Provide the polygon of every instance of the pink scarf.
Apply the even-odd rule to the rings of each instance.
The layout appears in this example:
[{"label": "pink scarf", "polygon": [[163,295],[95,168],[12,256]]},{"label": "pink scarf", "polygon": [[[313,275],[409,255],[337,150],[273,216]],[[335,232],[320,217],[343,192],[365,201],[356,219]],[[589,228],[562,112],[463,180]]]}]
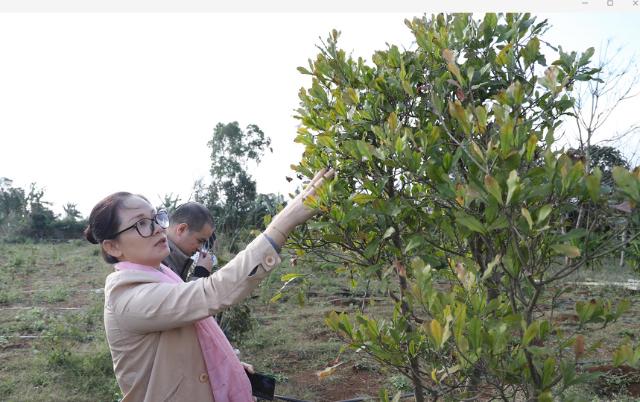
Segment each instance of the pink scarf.
[{"label": "pink scarf", "polygon": [[[247,402],[253,401],[251,385],[243,367],[223,332],[213,317],[209,317],[194,323],[208,374],[212,392],[216,402]],[[160,282],[180,284],[184,283],[181,278],[168,267],[161,265],[162,270],[129,262],[120,262],[114,265],[116,270],[137,270],[152,273],[157,276]]]}]

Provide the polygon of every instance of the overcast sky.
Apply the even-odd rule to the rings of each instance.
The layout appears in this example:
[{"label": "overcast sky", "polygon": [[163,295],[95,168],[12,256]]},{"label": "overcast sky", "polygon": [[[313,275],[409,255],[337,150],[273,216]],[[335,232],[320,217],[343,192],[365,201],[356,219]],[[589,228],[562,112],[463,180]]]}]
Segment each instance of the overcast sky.
[{"label": "overcast sky", "polygon": [[[32,182],[45,189],[45,198],[53,203],[57,213],[66,202],[74,202],[85,217],[96,202],[108,194],[122,190],[142,193],[156,203],[163,194],[174,193],[186,200],[196,179],[207,177],[210,162],[207,144],[216,123],[238,121],[243,128],[253,122],[272,138],[273,154],[268,154],[255,172],[259,192],[287,192],[293,190],[284,177],[291,174],[289,166],[299,161],[303,149],[293,142],[298,122],[292,117],[298,105],[297,91],[309,81],[295,70],[317,54],[316,46],[334,27],[342,32],[341,47],[357,56],[369,57],[375,50],[386,48],[386,43],[412,48],[412,36],[403,21],[408,14],[135,14],[0,14],[0,176],[12,179],[15,185],[25,188]],[[622,58],[640,52],[637,14],[547,14],[554,27],[547,38],[570,49],[583,50],[613,37],[616,44],[625,46]],[[612,121],[612,131],[632,122],[640,109],[640,102],[634,99]]]}]

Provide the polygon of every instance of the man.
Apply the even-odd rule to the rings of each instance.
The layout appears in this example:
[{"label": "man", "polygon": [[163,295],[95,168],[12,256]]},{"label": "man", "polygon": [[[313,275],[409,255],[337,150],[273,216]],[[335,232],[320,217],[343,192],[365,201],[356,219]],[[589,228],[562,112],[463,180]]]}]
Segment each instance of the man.
[{"label": "man", "polygon": [[[193,261],[190,257],[212,238],[214,239],[213,217],[207,208],[196,202],[188,202],[178,207],[170,217],[170,222],[167,232],[170,254],[163,260],[163,264],[170,268],[185,281],[188,279],[189,269]],[[194,277],[208,277],[213,267],[213,259],[209,253],[202,252],[192,275]]]}]

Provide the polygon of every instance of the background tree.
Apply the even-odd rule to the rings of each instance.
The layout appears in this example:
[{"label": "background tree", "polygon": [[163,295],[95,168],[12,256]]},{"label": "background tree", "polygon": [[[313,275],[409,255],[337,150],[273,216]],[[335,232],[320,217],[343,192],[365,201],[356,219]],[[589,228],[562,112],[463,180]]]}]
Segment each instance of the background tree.
[{"label": "background tree", "polygon": [[81,238],[86,222],[82,218],[74,203],[67,203],[63,208],[65,215],[61,220],[50,208],[50,203],[44,200],[44,190],[39,188],[35,184],[31,184],[28,195],[24,189],[14,187],[10,179],[0,178],[0,240],[19,242],[29,239],[38,241],[45,240]]},{"label": "background tree", "polygon": [[631,58],[623,57],[621,48],[612,49],[612,43],[608,40],[605,45],[600,49],[598,59],[594,64],[598,70],[591,80],[578,82],[575,89],[576,100],[573,107],[573,115],[577,130],[577,136],[578,148],[584,156],[584,164],[586,169],[592,169],[591,151],[598,151],[593,146],[599,143],[606,143],[623,147],[633,147],[627,150],[630,160],[635,161],[640,144],[632,139],[640,132],[640,123],[637,121],[630,124],[618,132],[602,133],[603,128],[610,119],[623,104],[640,93],[640,76],[635,56]]},{"label": "background tree", "polygon": [[[468,14],[416,18],[406,22],[416,39],[417,49],[401,51],[396,45],[374,53],[372,65],[349,56],[337,46],[338,33],[334,31],[309,66],[299,70],[312,77],[311,87],[300,90],[300,127],[297,141],[306,146],[298,171],[308,176],[327,164],[336,168],[339,176],[311,204],[326,212],[294,240],[301,252],[316,251],[336,262],[354,278],[375,278],[388,284],[388,295],[395,305],[393,316],[382,319],[359,314],[354,317],[333,314],[326,322],[347,342],[411,378],[419,402],[427,394],[434,400],[446,395],[456,398],[473,398],[490,389],[491,397],[506,400],[525,398],[549,402],[586,377],[576,372],[576,363],[583,355],[567,356],[566,348],[581,338],[579,332],[564,333],[540,305],[543,300],[555,309],[548,287],[590,262],[622,247],[618,231],[595,232],[596,222],[622,212],[611,209],[601,193],[601,172],[588,173],[580,162],[553,148],[558,127],[574,105],[571,90],[576,82],[591,80],[599,70],[590,66],[591,48],[581,54],[558,49],[551,65],[540,50],[548,24],[527,14],[487,15],[476,21]],[[597,300],[575,304],[582,328],[594,322],[608,324],[626,310],[625,303],[617,307]],[[617,167],[611,172],[618,186],[616,191],[632,205],[640,201],[640,172]],[[582,226],[571,229],[566,217],[584,209]]]},{"label": "background tree", "polygon": [[273,151],[270,147],[271,141],[257,125],[250,124],[243,131],[236,122],[226,124],[218,123],[214,129],[213,136],[208,145],[211,149],[211,164],[210,173],[211,183],[205,193],[196,189],[197,197],[204,201],[215,217],[217,230],[230,235],[229,248],[233,251],[237,239],[243,228],[253,228],[261,224],[264,215],[273,211],[277,197],[273,195],[259,195],[256,190],[256,182],[248,171],[250,164],[258,164],[267,149]]},{"label": "background tree", "polygon": [[0,237],[5,238],[15,233],[22,224],[27,212],[27,203],[25,193],[23,189],[14,187],[12,180],[5,178],[0,178]]},{"label": "background tree", "polygon": [[167,210],[167,212],[171,215],[180,204],[181,199],[180,199],[179,195],[177,195],[173,193],[169,193],[164,195],[161,199],[160,208]]},{"label": "background tree", "polygon": [[76,222],[75,221],[82,219],[81,213],[77,210],[77,204],[73,203],[68,203],[63,206],[64,216],[64,220]]}]

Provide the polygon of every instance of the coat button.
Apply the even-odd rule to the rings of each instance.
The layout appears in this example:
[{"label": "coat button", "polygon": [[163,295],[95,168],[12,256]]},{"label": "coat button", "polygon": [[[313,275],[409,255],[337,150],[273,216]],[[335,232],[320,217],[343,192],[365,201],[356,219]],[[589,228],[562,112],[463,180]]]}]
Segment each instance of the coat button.
[{"label": "coat button", "polygon": [[268,266],[271,266],[275,264],[275,258],[272,256],[270,255],[266,257],[265,261]]},{"label": "coat button", "polygon": [[204,373],[202,373],[201,375],[200,373],[199,380],[202,384],[203,383],[207,382],[209,377],[208,374]]}]

